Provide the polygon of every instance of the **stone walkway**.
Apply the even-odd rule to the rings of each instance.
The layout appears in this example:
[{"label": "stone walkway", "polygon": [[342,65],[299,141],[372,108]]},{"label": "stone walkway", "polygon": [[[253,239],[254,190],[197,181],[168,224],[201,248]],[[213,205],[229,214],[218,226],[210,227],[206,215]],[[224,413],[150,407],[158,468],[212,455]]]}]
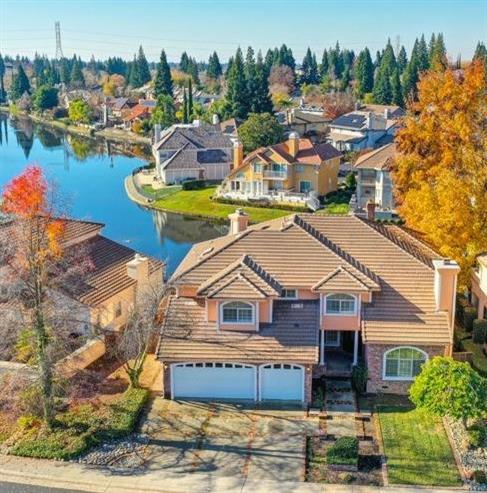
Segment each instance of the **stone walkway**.
[{"label": "stone walkway", "polygon": [[328,379],[326,382],[325,407],[327,414],[329,418],[327,422],[327,434],[332,435],[335,439],[344,436],[356,436],[355,415],[356,408],[355,401],[355,394],[352,389],[351,384],[349,380],[338,380]]}]

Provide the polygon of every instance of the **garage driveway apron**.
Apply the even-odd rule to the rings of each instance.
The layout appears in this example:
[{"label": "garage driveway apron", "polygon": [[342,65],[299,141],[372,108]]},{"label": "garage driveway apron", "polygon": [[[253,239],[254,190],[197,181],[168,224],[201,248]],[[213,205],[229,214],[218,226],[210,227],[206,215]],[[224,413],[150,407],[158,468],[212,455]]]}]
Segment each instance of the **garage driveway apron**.
[{"label": "garage driveway apron", "polygon": [[197,402],[170,401],[156,397],[140,430],[150,436],[150,454],[148,462],[148,469],[164,469],[176,474],[193,472],[206,473],[212,476],[243,476],[252,479],[260,479],[296,481],[303,480],[304,474],[306,433],[316,433],[318,429],[318,419],[306,418],[303,410],[288,411],[280,410],[264,411],[244,408],[234,404],[217,404]]}]

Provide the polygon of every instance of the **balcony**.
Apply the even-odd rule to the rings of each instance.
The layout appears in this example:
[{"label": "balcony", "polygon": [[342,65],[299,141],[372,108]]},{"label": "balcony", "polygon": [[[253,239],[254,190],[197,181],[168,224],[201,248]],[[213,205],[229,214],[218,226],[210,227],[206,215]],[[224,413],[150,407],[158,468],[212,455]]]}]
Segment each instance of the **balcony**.
[{"label": "balcony", "polygon": [[287,171],[264,170],[263,175],[264,179],[284,180],[287,179],[288,175]]}]

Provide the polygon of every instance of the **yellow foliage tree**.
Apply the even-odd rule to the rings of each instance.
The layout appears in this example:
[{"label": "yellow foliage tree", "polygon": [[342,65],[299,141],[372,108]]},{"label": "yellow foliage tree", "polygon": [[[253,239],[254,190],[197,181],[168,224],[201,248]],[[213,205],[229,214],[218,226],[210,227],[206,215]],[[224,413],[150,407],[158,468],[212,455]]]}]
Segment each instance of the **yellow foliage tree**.
[{"label": "yellow foliage tree", "polygon": [[434,245],[441,255],[455,259],[463,269],[459,284],[463,287],[468,284],[468,272],[478,254],[487,249],[487,91],[484,65],[472,62],[461,75],[451,70],[441,71],[431,71],[423,76],[418,85],[418,101],[410,103],[403,127],[397,134],[396,141],[399,153],[393,166],[393,177],[399,209],[408,226],[422,232],[427,240]]}]

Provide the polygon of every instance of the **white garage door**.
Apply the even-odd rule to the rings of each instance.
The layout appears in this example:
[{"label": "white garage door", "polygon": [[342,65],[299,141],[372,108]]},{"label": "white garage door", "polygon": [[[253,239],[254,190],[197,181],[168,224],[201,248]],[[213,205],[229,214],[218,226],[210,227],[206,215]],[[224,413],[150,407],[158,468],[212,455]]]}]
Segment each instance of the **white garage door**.
[{"label": "white garage door", "polygon": [[304,368],[298,365],[286,364],[268,364],[260,367],[260,395],[261,400],[289,400],[304,401]]},{"label": "white garage door", "polygon": [[171,365],[172,387],[172,392],[173,398],[199,398],[234,399],[250,399],[254,400],[256,396],[256,367],[249,365],[234,363],[183,363]]}]

